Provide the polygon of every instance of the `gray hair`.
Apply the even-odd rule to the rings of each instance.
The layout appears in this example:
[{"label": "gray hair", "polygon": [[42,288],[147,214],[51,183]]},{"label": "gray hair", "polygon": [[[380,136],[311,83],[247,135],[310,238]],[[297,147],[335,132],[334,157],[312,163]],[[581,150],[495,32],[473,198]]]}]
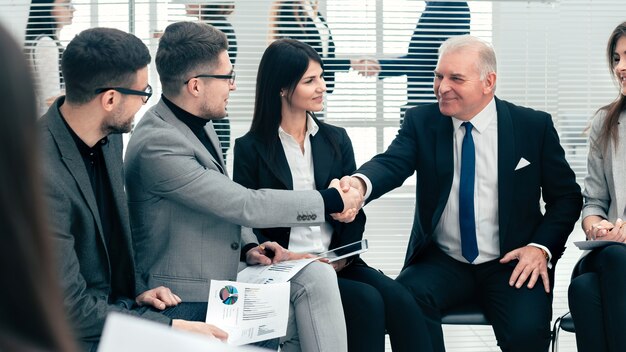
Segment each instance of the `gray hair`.
[{"label": "gray hair", "polygon": [[489,73],[497,73],[497,65],[495,52],[492,46],[485,41],[474,36],[468,35],[462,35],[458,36],[454,36],[446,40],[439,48],[439,57],[443,56],[445,53],[457,51],[463,49],[473,49],[478,51],[479,57],[479,61],[475,63],[479,72],[481,80],[485,79]]}]

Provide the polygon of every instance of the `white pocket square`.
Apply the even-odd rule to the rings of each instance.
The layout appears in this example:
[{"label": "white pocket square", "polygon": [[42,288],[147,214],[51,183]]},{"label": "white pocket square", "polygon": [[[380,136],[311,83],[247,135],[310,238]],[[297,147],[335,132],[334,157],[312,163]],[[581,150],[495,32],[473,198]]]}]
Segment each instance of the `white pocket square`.
[{"label": "white pocket square", "polygon": [[531,163],[522,157],[519,161],[516,167],[515,166],[515,171],[519,170],[529,165]]}]

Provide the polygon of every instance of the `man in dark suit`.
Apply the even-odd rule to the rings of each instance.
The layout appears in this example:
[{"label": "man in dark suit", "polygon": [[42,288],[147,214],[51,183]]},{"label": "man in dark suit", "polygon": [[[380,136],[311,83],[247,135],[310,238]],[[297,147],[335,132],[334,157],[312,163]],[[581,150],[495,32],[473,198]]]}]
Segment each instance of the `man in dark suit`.
[{"label": "man in dark suit", "polygon": [[[468,300],[474,300],[480,303],[493,327],[500,347],[505,351],[547,351],[549,343],[554,266],[563,253],[566,240],[579,215],[582,198],[574,174],[566,160],[550,115],[495,98],[496,74],[496,58],[491,46],[477,38],[467,35],[450,38],[440,47],[440,56],[435,70],[434,89],[439,103],[408,109],[404,124],[387,150],[366,163],[351,177],[344,177],[342,183],[360,187],[368,202],[399,186],[416,171],[416,212],[403,270],[397,279],[411,291],[426,315],[435,350],[444,351],[440,311]],[[545,203],[545,212],[541,208],[541,197]]]},{"label": "man in dark suit", "polygon": [[151,95],[147,66],[150,61],[149,49],[135,36],[115,29],[95,28],[82,32],[70,42],[62,57],[62,69],[65,79],[67,96],[58,98],[40,121],[46,175],[45,179],[51,231],[54,240],[67,314],[77,339],[86,351],[96,349],[107,314],[116,311],[134,315],[183,329],[202,333],[224,339],[227,335],[215,327],[202,322],[193,322],[174,318],[186,318],[203,321],[206,307],[181,303],[181,299],[164,286],[154,287],[141,292],[135,292],[135,270],[126,197],[124,192],[122,158],[122,133],[129,132],[135,114]]}]

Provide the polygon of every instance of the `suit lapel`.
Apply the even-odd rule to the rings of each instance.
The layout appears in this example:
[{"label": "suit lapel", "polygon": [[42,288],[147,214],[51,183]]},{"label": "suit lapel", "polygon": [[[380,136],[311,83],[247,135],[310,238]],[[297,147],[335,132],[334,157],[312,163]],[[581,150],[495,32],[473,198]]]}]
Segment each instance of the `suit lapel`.
[{"label": "suit lapel", "polygon": [[50,110],[54,112],[49,115],[49,121],[48,128],[59,149],[61,156],[63,162],[76,182],[80,191],[88,206],[94,218],[102,243],[105,243],[103,236],[103,230],[94,192],[86,170],[85,165],[73,139],[58,111],[58,107],[54,106]]},{"label": "suit lapel", "polygon": [[431,133],[435,133],[435,162],[439,183],[439,189],[437,203],[431,224],[433,229],[439,221],[448,199],[452,183],[454,171],[453,154],[453,126],[451,118],[446,116],[440,115],[439,122]]},{"label": "suit lapel", "polygon": [[316,189],[322,189],[327,187],[329,182],[329,175],[331,171],[333,160],[335,160],[334,151],[330,142],[326,140],[319,130],[318,131],[315,136],[311,136],[310,140],[311,142],[311,149],[314,168],[314,174]]},{"label": "suit lapel", "polygon": [[282,184],[288,190],[293,190],[293,180],[283,147],[279,139],[277,145],[276,143],[275,159],[272,159],[266,146],[257,139],[255,137],[254,141],[254,145],[263,162],[267,165],[267,167]]},{"label": "suit lapel", "polygon": [[206,124],[205,128],[204,128],[208,136],[210,141],[215,149],[218,158],[219,159],[215,161],[222,170],[225,175],[227,175],[227,171],[224,163],[221,145],[217,134],[215,131],[212,120]]},{"label": "suit lapel", "polygon": [[123,162],[121,156],[122,151],[116,146],[122,143],[116,144],[116,139],[122,136],[110,136],[107,144],[102,146],[102,150],[112,193],[123,234],[123,237],[127,248],[131,248],[130,235],[128,231],[130,227],[127,201],[124,191],[123,168],[122,169]]},{"label": "suit lapel", "polygon": [[498,204],[500,243],[503,245],[512,206],[512,198],[514,174],[517,160],[515,154],[515,136],[512,122],[512,118],[506,105],[496,98],[496,103],[498,127]]}]

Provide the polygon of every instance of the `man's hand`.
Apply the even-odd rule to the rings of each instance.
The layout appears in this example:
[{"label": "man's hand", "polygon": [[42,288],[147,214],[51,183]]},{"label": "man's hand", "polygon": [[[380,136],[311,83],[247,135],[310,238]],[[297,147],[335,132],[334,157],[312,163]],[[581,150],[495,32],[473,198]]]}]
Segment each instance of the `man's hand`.
[{"label": "man's hand", "polygon": [[363,196],[360,191],[351,187],[347,187],[341,188],[339,179],[335,179],[330,182],[329,188],[332,187],[338,190],[344,204],[344,208],[342,213],[336,213],[331,215],[335,220],[343,222],[349,222],[353,221],[362,206],[363,202]]},{"label": "man's hand", "polygon": [[273,263],[281,262],[286,260],[290,260],[290,252],[286,249],[276,242],[267,241],[259,246],[252,248],[246,253],[246,263],[249,265],[254,265],[258,264],[263,265],[269,265]]},{"label": "man's hand", "polygon": [[547,267],[547,261],[541,249],[533,246],[526,246],[514,250],[506,254],[500,261],[500,263],[504,264],[516,259],[519,260],[518,261],[509,280],[509,285],[514,286],[519,289],[528,280],[527,288],[532,289],[536,283],[539,277],[541,277],[546,294],[550,292],[550,285]]},{"label": "man's hand", "polygon": [[351,68],[356,71],[357,71],[359,75],[368,77],[378,75],[381,69],[381,67],[378,60],[373,58],[361,58],[357,59],[350,59]]},{"label": "man's hand", "polygon": [[198,333],[206,336],[210,336],[218,339],[224,342],[228,339],[228,333],[213,325],[202,322],[190,321],[183,320],[179,319],[173,319],[172,322],[172,327],[176,329],[183,330],[190,332]]},{"label": "man's hand", "polygon": [[176,295],[168,288],[163,286],[159,286],[159,287],[146,291],[136,297],[136,302],[139,306],[143,306],[148,305],[160,310],[162,310],[168,307],[175,306],[182,302],[181,298]]},{"label": "man's hand", "polygon": [[[361,199],[365,195],[365,191],[366,187],[364,182],[358,177],[345,176],[339,181],[340,192],[348,193],[356,190],[361,195]],[[357,207],[345,210],[341,213],[335,213],[330,215],[334,220],[342,222],[349,222],[353,221],[356,216],[363,205],[363,200],[361,200]],[[331,187],[333,184],[331,181]]]}]

